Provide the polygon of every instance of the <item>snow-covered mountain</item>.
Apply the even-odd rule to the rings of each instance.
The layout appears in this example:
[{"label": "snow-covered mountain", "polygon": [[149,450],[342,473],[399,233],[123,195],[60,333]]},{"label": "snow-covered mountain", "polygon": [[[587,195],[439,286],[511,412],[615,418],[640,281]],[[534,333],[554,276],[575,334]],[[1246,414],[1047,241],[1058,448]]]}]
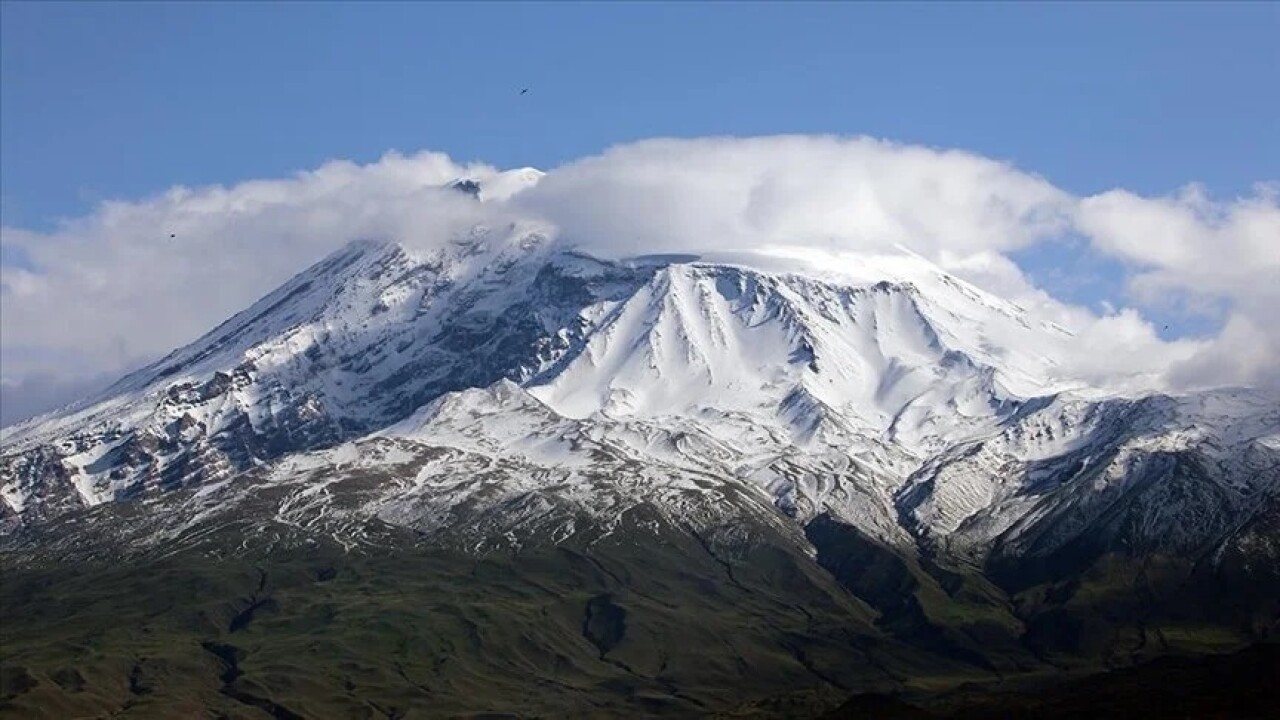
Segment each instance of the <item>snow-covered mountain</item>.
[{"label": "snow-covered mountain", "polygon": [[[1053,357],[1072,335],[909,254],[867,257],[850,272],[833,277],[776,256],[595,258],[567,250],[536,223],[479,228],[427,252],[389,242],[358,241],[319,263],[199,339],[71,408],[3,430],[0,484],[7,534],[14,535],[85,506],[140,500],[172,506],[157,523],[156,543],[200,516],[233,508],[257,487],[291,486],[262,522],[382,522],[423,531],[467,528],[518,543],[520,532],[541,540],[603,530],[638,503],[653,504],[674,521],[712,525],[747,516],[797,535],[816,517],[833,518],[888,546],[980,565],[1091,548],[1089,557],[1118,548],[1217,554],[1246,537],[1252,518],[1274,512],[1280,485],[1280,404],[1239,390],[1181,396],[1110,397],[1059,374]],[[381,477],[348,496],[333,492],[333,478],[356,470]],[[486,191],[509,194],[538,179],[530,171]],[[1264,534],[1249,551],[1276,559],[1277,542]],[[486,189],[472,183],[461,189],[484,201]]]},{"label": "snow-covered mountain", "polygon": [[[601,259],[575,250],[538,221],[474,228],[440,247],[367,240],[349,244],[195,341],[75,405],[0,431],[0,563],[16,589],[1,594],[9,624],[0,708],[82,708],[84,714],[223,709],[287,717],[490,711],[500,707],[541,715],[704,716],[722,708],[734,715],[794,717],[836,706],[852,692],[936,690],[966,681],[1050,678],[1062,667],[1103,669],[1167,653],[1223,651],[1274,637],[1280,628],[1280,399],[1241,389],[1173,395],[1085,385],[1055,361],[1079,342],[1069,331],[958,279],[910,252],[843,258],[838,268],[800,250]],[[507,196],[538,181],[536,170],[453,182],[477,203]]]}]

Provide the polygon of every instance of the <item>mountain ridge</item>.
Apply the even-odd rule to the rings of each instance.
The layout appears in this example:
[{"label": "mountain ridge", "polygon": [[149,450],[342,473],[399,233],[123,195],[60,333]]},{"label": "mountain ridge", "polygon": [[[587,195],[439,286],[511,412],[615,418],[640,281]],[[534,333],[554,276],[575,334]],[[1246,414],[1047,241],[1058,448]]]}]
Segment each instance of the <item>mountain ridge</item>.
[{"label": "mountain ridge", "polygon": [[[96,618],[81,632],[35,622],[2,631],[21,689],[0,703],[85,702],[58,684],[68,662],[83,663],[94,687],[144,687],[149,672],[196,679],[214,657],[217,671],[196,691],[202,707],[315,708],[318,696],[349,710],[354,700],[308,689],[322,671],[333,685],[410,706],[426,697],[478,712],[476,687],[496,687],[553,715],[582,713],[564,694],[626,716],[697,715],[734,708],[765,716],[817,715],[853,694],[889,689],[926,694],[961,683],[1128,665],[1165,654],[1223,652],[1275,638],[1280,608],[1280,400],[1240,389],[1166,395],[1089,389],[1062,375],[1053,355],[1070,333],[949,276],[917,257],[867,257],[859,279],[840,281],[778,257],[731,255],[602,259],[564,246],[536,223],[476,228],[435,249],[369,239],[338,250],[198,339],[71,408],[5,429],[0,437],[0,561],[22,589],[0,600],[34,620],[69,596],[95,598],[71,616]],[[137,602],[165,604],[137,622],[174,639],[153,647],[125,635],[107,642],[127,663],[46,654],[47,637],[71,637],[59,647],[99,647],[104,617],[137,617]],[[295,668],[281,650],[351,632],[334,669]],[[385,614],[437,639],[429,662],[417,657]],[[406,601],[386,577],[433,598],[471,597],[470,603]],[[168,587],[213,593],[196,613]],[[357,657],[375,680],[363,687],[346,659]],[[517,647],[519,673],[503,660]]]},{"label": "mountain ridge", "polygon": [[[36,507],[100,502],[216,481],[296,453],[389,434],[453,394],[513,382],[491,414],[518,417],[535,403],[552,416],[541,421],[592,423],[636,460],[678,464],[763,487],[781,512],[806,520],[829,510],[860,516],[828,496],[833,486],[846,502],[875,487],[878,536],[968,536],[981,523],[1011,528],[1018,519],[976,517],[1043,498],[1038,485],[954,479],[976,451],[1007,470],[1078,454],[1084,446],[1132,441],[1116,429],[1096,431],[1094,417],[1110,408],[1150,407],[1125,420],[1160,434],[1174,420],[1194,426],[1202,416],[1167,408],[1213,405],[1250,451],[1270,459],[1269,435],[1280,419],[1229,391],[1186,395],[1182,401],[1079,398],[1049,377],[1052,359],[1025,348],[992,346],[991,337],[1032,339],[1063,334],[915,259],[897,260],[900,279],[853,285],[689,257],[610,261],[560,249],[536,228],[511,226],[504,234],[479,226],[442,249],[422,252],[384,241],[358,241],[329,256],[189,345],[122,379],[92,401],[6,430],[0,489],[11,526]],[[694,452],[660,450],[635,438],[679,434],[722,462],[705,462]],[[538,432],[534,422],[508,436],[481,426],[495,448]],[[821,478],[833,463],[848,468],[837,483]],[[1028,447],[1025,434],[1066,438]],[[440,420],[415,435],[451,434]],[[1005,444],[1001,454],[982,449],[994,440]],[[1025,394],[1028,381],[1046,392],[1029,395]],[[967,544],[993,542],[990,532]]]}]

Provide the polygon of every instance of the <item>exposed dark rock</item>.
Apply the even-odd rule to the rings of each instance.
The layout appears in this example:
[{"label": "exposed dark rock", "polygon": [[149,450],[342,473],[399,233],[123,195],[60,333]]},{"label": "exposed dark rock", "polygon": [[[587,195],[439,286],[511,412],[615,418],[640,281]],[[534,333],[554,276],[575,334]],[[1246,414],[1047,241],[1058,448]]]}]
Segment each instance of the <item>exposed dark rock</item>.
[{"label": "exposed dark rock", "polygon": [[626,633],[626,610],[614,603],[611,594],[603,594],[591,598],[585,609],[583,624],[583,636],[599,650],[602,657],[619,644]]}]

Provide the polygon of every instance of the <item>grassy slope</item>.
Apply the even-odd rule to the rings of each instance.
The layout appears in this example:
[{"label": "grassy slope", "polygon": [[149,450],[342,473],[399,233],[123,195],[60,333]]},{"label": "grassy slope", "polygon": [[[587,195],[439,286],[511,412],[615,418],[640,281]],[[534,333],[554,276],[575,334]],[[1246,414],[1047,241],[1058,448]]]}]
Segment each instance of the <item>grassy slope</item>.
[{"label": "grassy slope", "polygon": [[[753,545],[728,548],[703,535],[637,516],[637,527],[661,527],[659,534],[624,529],[589,547],[573,544],[475,556],[422,545],[391,530],[378,551],[347,553],[326,543],[229,555],[247,536],[229,524],[178,554],[112,563],[23,565],[0,555],[0,717],[465,717],[487,712],[526,717],[653,716],[814,717],[852,697],[874,716],[919,710],[874,693],[895,693],[904,701],[961,713],[999,696],[1001,707],[1032,707],[1024,696],[997,694],[1060,684],[1071,678],[1167,653],[1231,650],[1274,631],[1274,593],[1239,601],[1240,611],[1225,614],[1216,589],[1265,591],[1257,582],[1180,584],[1191,568],[1178,560],[1103,558],[1077,578],[1029,587],[1011,598],[981,575],[897,554],[842,526],[814,524],[807,533],[820,549],[816,563],[789,542],[762,529]],[[984,687],[947,706],[952,688],[977,681]]]},{"label": "grassy slope", "polygon": [[625,534],[587,548],[560,547],[475,557],[407,545],[377,554],[347,554],[326,546],[221,561],[195,550],[165,558],[119,564],[7,569],[0,599],[0,662],[3,666],[0,712],[6,716],[63,718],[113,713],[118,717],[441,717],[483,712],[545,717],[737,714],[794,716],[818,713],[854,693],[896,688],[903,678],[939,673],[976,679],[982,671],[907,648],[873,626],[874,615],[796,551],[765,544],[732,559],[687,533],[670,532],[639,542]]},{"label": "grassy slope", "polygon": [[1275,717],[1276,707],[1280,705],[1280,685],[1273,680],[1280,675],[1280,644],[1261,644],[1224,655],[1161,658],[1138,666],[1069,679],[1060,678],[1054,684],[1026,683],[1020,688],[967,687],[930,698],[909,701],[899,696],[876,694],[858,695],[824,716],[824,720],[844,720],[872,717],[882,720],[981,720],[989,717],[1010,720],[1051,720],[1155,717],[1194,720],[1262,720]]}]

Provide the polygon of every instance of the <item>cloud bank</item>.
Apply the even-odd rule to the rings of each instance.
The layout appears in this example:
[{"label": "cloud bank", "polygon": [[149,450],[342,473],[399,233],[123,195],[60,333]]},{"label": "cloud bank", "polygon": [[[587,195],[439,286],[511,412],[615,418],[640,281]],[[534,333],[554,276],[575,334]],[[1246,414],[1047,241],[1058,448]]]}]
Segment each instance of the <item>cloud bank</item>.
[{"label": "cloud bank", "polygon": [[[29,259],[31,267],[0,267],[0,420],[8,422],[67,400],[76,391],[191,340],[353,238],[385,237],[420,246],[440,244],[479,221],[497,225],[519,217],[544,221],[562,241],[602,255],[749,250],[781,246],[819,247],[839,254],[910,248],[969,281],[1017,302],[1079,333],[1080,353],[1063,361],[1090,383],[1137,376],[1172,390],[1222,385],[1280,385],[1280,195],[1275,184],[1260,184],[1250,196],[1217,202],[1194,184],[1169,197],[1143,197],[1121,189],[1079,198],[1026,171],[972,153],[897,144],[869,138],[786,136],[758,138],[659,139],[625,145],[551,170],[533,187],[478,203],[441,186],[461,176],[508,183],[513,176],[486,165],[460,165],[439,153],[396,154],[363,166],[339,160],[287,179],[247,181],[231,187],[179,188],[141,201],[113,201],[48,233],[0,228],[0,245]],[[1035,286],[1007,254],[1059,238],[1073,232],[1129,267],[1129,306],[1106,316],[1061,302]],[[1174,302],[1226,304],[1227,318],[1216,337],[1163,343],[1140,310]]]}]

